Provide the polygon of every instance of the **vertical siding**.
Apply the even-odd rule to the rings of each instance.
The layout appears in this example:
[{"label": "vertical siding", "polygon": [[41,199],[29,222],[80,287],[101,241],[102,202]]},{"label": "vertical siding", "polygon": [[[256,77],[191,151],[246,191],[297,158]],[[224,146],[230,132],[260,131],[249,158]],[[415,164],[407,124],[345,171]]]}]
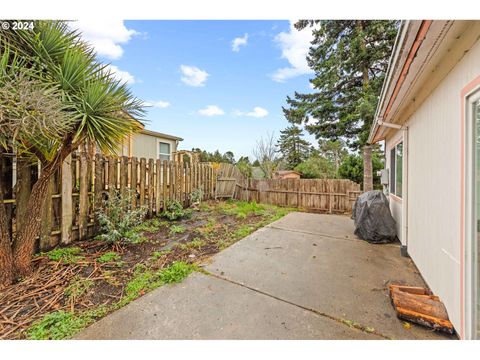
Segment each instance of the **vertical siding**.
[{"label": "vertical siding", "polygon": [[416,111],[408,121],[409,131],[409,170],[408,189],[409,193],[408,216],[408,251],[428,284],[446,305],[452,323],[459,331],[461,326],[460,283],[460,244],[460,135],[461,107],[460,95],[462,88],[480,74],[480,45],[478,41]]},{"label": "vertical siding", "polygon": [[176,143],[174,140],[166,139],[159,138],[151,135],[139,133],[134,135],[133,142],[133,156],[138,158],[142,158],[150,159],[148,158],[157,159],[157,153],[158,141],[164,142],[170,144],[170,151],[172,152],[176,151]]}]

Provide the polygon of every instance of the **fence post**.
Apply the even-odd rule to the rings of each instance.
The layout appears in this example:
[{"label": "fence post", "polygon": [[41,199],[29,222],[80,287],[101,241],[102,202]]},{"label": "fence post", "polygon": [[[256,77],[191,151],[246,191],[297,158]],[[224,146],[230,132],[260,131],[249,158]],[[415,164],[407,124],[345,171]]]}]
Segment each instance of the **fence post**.
[{"label": "fence post", "polygon": [[64,161],[62,165],[61,174],[61,210],[62,214],[61,223],[61,244],[67,244],[71,243],[72,239],[73,208],[72,195],[72,190],[73,186],[72,179],[72,155],[68,155]]},{"label": "fence post", "polygon": [[130,160],[131,164],[130,175],[130,180],[131,200],[131,208],[136,210],[137,204],[137,158],[132,156]]},{"label": "fence post", "polygon": [[155,176],[156,174],[155,183],[155,211],[158,216],[160,213],[161,204],[161,200],[160,195],[162,190],[161,187],[161,160],[157,159],[156,161]]},{"label": "fence post", "polygon": [[88,231],[88,210],[89,206],[88,202],[89,180],[89,163],[88,165],[85,149],[82,149],[79,153],[80,168],[79,173],[79,212],[78,223],[79,239],[83,240],[87,237]]},{"label": "fence post", "polygon": [[145,202],[145,193],[146,173],[146,159],[141,157],[140,162],[140,177],[139,181],[140,185],[140,198],[139,203],[140,207],[144,206]]},{"label": "fence post", "polygon": [[148,164],[148,217],[152,217],[153,213],[153,209],[154,189],[154,161],[153,159],[149,159]]},{"label": "fence post", "polygon": [[95,164],[94,177],[94,228],[96,233],[100,230],[100,226],[96,212],[96,210],[102,209],[103,201],[104,179],[104,161],[103,156],[97,153],[95,156],[95,161],[94,166]]}]

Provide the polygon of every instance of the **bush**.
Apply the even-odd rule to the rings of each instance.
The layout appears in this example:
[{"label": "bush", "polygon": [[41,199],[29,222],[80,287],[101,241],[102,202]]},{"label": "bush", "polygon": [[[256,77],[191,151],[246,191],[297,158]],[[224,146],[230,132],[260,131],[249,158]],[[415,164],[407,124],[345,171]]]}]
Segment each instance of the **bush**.
[{"label": "bush", "polygon": [[170,220],[170,221],[177,220],[183,218],[189,217],[190,216],[192,211],[189,209],[184,209],[181,203],[182,202],[176,201],[178,200],[174,200],[166,203],[165,209],[162,214],[162,216]]},{"label": "bush", "polygon": [[131,209],[130,201],[131,197],[130,192],[127,192],[123,195],[116,191],[111,198],[103,202],[103,207],[96,213],[103,233],[97,237],[109,243],[113,243],[124,240],[137,243],[139,236],[137,232],[131,231],[134,227],[139,225],[144,219],[147,211],[146,207],[142,207],[137,209]]},{"label": "bush", "polygon": [[312,156],[302,163],[301,163],[294,168],[294,170],[301,173],[303,178],[309,178],[313,179],[324,178],[336,178],[335,168],[332,162],[327,159],[323,157],[317,156]]},{"label": "bush", "polygon": [[192,203],[193,204],[200,204],[204,194],[203,190],[199,189],[201,188],[195,188],[197,189],[193,189],[189,196]]}]

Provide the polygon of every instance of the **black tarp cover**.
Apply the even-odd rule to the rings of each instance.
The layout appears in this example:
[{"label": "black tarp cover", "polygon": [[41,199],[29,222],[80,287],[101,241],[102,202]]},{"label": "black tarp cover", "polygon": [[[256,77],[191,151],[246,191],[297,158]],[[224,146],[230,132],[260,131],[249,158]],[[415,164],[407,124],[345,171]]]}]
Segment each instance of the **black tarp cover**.
[{"label": "black tarp cover", "polygon": [[374,190],[362,194],[357,199],[354,205],[352,213],[352,218],[356,227],[354,232],[358,237],[371,243],[389,243],[395,241],[397,237],[396,232],[395,221],[391,214],[388,200],[382,191]]}]

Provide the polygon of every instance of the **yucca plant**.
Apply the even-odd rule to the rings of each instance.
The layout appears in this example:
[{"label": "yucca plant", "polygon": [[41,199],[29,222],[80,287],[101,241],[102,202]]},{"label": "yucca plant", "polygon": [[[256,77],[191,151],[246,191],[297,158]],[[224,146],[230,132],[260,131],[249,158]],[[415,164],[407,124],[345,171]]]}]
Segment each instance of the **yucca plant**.
[{"label": "yucca plant", "polygon": [[[83,41],[80,33],[69,28],[65,21],[36,21],[34,30],[14,31],[0,31],[0,91],[2,95],[0,106],[0,152],[14,149],[18,156],[26,157],[41,163],[41,172],[31,191],[23,226],[13,240],[7,236],[5,209],[0,201],[0,284],[9,284],[18,276],[28,275],[31,271],[31,258],[40,227],[40,211],[46,199],[45,195],[50,180],[67,156],[81,144],[89,143],[91,148],[97,148],[106,153],[115,152],[119,144],[127,135],[140,129],[140,123],[134,119],[143,115],[142,102],[134,97],[125,84],[115,79],[105,64],[98,62],[92,47]],[[25,83],[40,101],[28,103],[25,97]],[[0,200],[4,190],[0,189]]]}]

